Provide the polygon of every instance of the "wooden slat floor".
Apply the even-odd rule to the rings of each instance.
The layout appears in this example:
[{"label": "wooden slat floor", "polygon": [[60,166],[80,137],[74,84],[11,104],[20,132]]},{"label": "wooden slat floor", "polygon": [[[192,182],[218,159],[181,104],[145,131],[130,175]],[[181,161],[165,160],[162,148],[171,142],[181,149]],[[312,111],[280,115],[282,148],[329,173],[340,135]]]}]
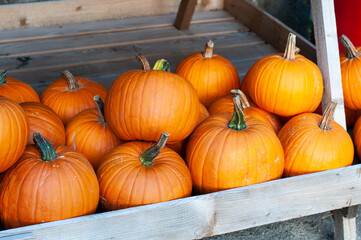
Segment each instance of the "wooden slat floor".
[{"label": "wooden slat floor", "polygon": [[152,66],[158,58],[164,58],[170,61],[172,71],[182,59],[190,54],[203,51],[204,44],[211,39],[216,43],[214,52],[228,59],[234,64],[242,78],[255,61],[266,55],[277,53],[276,49],[272,47],[225,11],[213,11],[209,12],[198,12],[194,14],[189,30],[179,31],[172,25],[176,14],[128,19],[112,20],[56,26],[0,31],[0,69],[8,70],[8,75],[28,83],[40,94],[50,83],[59,77],[64,69],[68,69],[76,76],[87,77],[99,82],[108,88],[118,76],[132,69],[139,69],[139,65],[134,56],[140,53],[147,57]]}]

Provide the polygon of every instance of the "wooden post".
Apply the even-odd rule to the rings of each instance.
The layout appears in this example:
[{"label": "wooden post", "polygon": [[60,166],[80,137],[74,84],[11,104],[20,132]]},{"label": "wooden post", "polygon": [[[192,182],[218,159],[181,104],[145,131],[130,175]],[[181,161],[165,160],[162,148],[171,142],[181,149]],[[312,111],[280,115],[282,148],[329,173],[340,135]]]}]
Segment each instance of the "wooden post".
[{"label": "wooden post", "polygon": [[333,216],[335,227],[335,234],[334,239],[339,240],[339,239],[346,240],[356,240],[357,236],[357,231],[356,220],[358,208],[357,204],[356,206],[348,207],[342,209],[331,211],[333,212]]},{"label": "wooden post", "polygon": [[197,3],[197,0],[182,0],[179,7],[176,18],[174,24],[175,27],[180,30],[184,30],[188,29]]}]

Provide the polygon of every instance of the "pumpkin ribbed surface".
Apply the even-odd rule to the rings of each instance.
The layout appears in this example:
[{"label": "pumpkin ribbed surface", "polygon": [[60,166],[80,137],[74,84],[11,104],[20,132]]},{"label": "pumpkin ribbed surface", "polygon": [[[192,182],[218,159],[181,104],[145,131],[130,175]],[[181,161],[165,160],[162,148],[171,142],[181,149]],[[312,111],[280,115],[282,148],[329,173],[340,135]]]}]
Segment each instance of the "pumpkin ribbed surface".
[{"label": "pumpkin ribbed surface", "polygon": [[16,79],[9,77],[6,78],[6,83],[0,84],[0,95],[3,96],[7,97],[13,100],[18,103],[27,102],[40,102],[39,96],[38,95],[32,87],[25,83]]}]

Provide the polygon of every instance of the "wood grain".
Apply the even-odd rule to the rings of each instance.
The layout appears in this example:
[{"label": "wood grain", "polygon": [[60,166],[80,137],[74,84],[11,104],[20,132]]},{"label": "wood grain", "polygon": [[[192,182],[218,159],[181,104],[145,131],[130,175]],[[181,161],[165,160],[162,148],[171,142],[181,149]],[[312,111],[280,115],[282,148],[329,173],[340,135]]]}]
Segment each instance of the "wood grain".
[{"label": "wood grain", "polygon": [[197,0],[181,0],[180,6],[179,6],[176,18],[174,24],[175,27],[180,30],[184,30],[188,29],[194,12],[197,4]]}]

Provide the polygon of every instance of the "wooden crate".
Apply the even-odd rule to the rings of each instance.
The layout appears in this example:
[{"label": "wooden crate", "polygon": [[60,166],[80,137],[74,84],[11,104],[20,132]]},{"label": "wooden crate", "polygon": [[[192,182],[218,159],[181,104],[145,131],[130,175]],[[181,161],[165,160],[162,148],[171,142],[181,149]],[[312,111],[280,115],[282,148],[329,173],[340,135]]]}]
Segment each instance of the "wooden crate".
[{"label": "wooden crate", "polygon": [[[178,30],[173,26],[179,1],[162,1],[155,4],[154,0],[119,1],[115,0],[72,0],[45,3],[27,4],[0,7],[0,13],[2,17],[0,37],[0,58],[1,68],[8,70],[8,75],[22,80],[33,86],[39,94],[53,81],[59,77],[64,69],[68,69],[76,76],[88,77],[101,83],[107,87],[121,74],[131,69],[139,69],[135,56],[139,53],[145,54],[152,65],[158,58],[167,58],[170,62],[173,69],[186,56],[192,53],[201,51],[205,43],[211,38],[215,43],[215,53],[226,57],[234,64],[242,78],[255,61],[264,56],[283,51],[288,33],[292,30],[245,0],[203,0],[199,2],[193,17],[185,7],[183,19],[177,23],[187,25],[187,19],[192,19],[189,30]],[[337,239],[346,238],[355,239],[355,206],[361,203],[361,166],[355,165],[343,168],[268,182],[240,188],[144,206],[80,217],[14,229],[0,231],[0,238],[17,239],[74,239],[195,239],[235,231],[337,209],[343,209],[334,212]],[[303,55],[316,62],[316,56],[324,78],[325,88],[324,105],[332,100],[338,103],[335,119],[345,127],[345,118],[343,104],[335,22],[332,1],[324,0],[312,0],[317,48],[298,34],[297,43]],[[187,6],[192,1],[181,1]]]}]

